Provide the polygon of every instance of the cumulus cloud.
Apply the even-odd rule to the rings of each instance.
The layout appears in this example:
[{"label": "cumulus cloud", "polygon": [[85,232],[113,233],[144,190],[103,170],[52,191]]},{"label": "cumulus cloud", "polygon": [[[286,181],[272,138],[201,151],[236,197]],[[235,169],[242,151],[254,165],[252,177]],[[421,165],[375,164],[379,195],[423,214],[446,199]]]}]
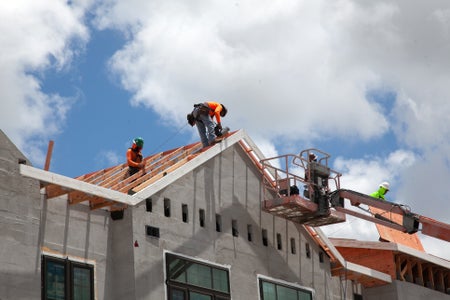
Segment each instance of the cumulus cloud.
[{"label": "cumulus cloud", "polygon": [[1,66],[0,73],[0,96],[2,103],[0,114],[1,127],[10,137],[20,149],[27,153],[32,161],[43,162],[44,155],[42,150],[46,144],[48,137],[60,131],[73,99],[63,97],[57,94],[48,94],[41,90],[45,70],[51,69],[62,71],[71,61],[88,38],[88,32],[82,21],[83,5],[88,5],[80,1],[77,5],[70,6],[60,1],[20,1],[2,2],[0,6],[0,30],[2,34],[0,45],[2,52],[0,59]]},{"label": "cumulus cloud", "polygon": [[[388,123],[377,107],[365,99],[367,84],[375,77],[367,67],[341,74],[336,70],[337,64],[331,33],[324,26],[320,6],[302,4],[295,1],[287,2],[282,5],[267,2],[254,5],[242,2],[192,7],[181,2],[166,3],[155,1],[151,7],[136,6],[135,20],[129,18],[126,26],[120,17],[114,22],[122,3],[103,10],[110,14],[109,23],[103,17],[99,23],[109,27],[125,26],[134,30],[133,37],[126,46],[115,54],[111,61],[111,68],[120,75],[124,87],[133,92],[133,103],[151,107],[164,116],[175,106],[188,111],[190,103],[213,99],[225,102],[233,113],[228,120],[234,127],[245,128],[251,133],[259,132],[262,127],[269,136],[286,136],[286,128],[298,139],[307,135],[309,139],[334,134],[365,138],[381,135],[388,127]],[[267,127],[267,120],[277,120]],[[186,122],[182,117],[178,117],[177,122]],[[354,123],[366,125],[355,128]],[[141,16],[146,8],[146,18]]]},{"label": "cumulus cloud", "polygon": [[[393,187],[389,195],[390,199],[410,205],[416,212],[448,222],[448,216],[442,208],[448,200],[450,187],[445,181],[450,176],[450,127],[447,122],[450,111],[450,59],[450,4],[445,0],[423,2],[407,0],[366,2],[348,0],[330,1],[212,1],[155,1],[135,0],[125,1],[107,0],[95,2],[91,0],[65,1],[3,1],[0,5],[1,48],[0,93],[2,109],[0,113],[1,127],[19,147],[34,157],[42,157],[42,146],[47,137],[63,129],[66,115],[75,100],[43,91],[41,87],[47,70],[66,71],[90,38],[85,16],[87,9],[92,14],[94,30],[112,29],[124,33],[127,43],[109,59],[109,69],[118,77],[123,88],[132,93],[131,105],[150,107],[168,124],[185,124],[185,113],[172,113],[190,111],[193,103],[208,100],[224,102],[230,110],[224,122],[233,129],[244,128],[268,156],[279,153],[296,153],[305,145],[325,143],[332,138],[343,146],[350,142],[357,148],[359,142],[389,143],[391,148],[356,158],[340,157],[335,162],[335,169],[343,172],[342,187],[366,193],[372,192],[381,181],[390,180]],[[348,231],[354,231],[358,221],[352,221]]]},{"label": "cumulus cloud", "polygon": [[[408,207],[414,213],[432,218],[446,223],[450,223],[450,217],[446,209],[438,209],[446,202],[444,194],[449,192],[445,185],[445,178],[449,178],[448,164],[442,161],[442,156],[436,153],[428,158],[424,158],[410,151],[402,150],[397,150],[384,157],[377,156],[360,159],[347,159],[339,156],[335,161],[333,168],[342,172],[341,187],[366,194],[373,192],[377,189],[379,183],[386,180],[391,183],[391,190],[386,196],[388,200]],[[379,235],[374,224],[348,215],[347,222],[323,227],[324,232],[333,237],[341,237],[372,241],[378,240]],[[448,243],[432,237],[422,235],[419,231],[420,237],[426,251],[447,259],[448,253],[445,246]],[[350,206],[350,202],[346,201],[346,208],[365,214],[365,212],[355,207]],[[445,188],[445,193],[434,187],[441,187]],[[428,177],[423,174],[434,174],[435,176]],[[366,210],[366,206],[361,206]]]}]

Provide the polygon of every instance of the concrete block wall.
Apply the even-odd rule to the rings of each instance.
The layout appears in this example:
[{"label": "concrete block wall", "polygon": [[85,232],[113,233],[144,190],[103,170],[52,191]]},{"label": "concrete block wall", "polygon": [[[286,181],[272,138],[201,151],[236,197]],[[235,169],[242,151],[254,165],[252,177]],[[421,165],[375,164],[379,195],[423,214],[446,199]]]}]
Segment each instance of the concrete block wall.
[{"label": "concrete block wall", "polygon": [[19,176],[19,160],[29,163],[23,155],[1,130],[0,132],[0,251],[0,299],[25,299],[40,299],[40,254],[39,247],[40,223],[41,201],[38,182]]},{"label": "concrete block wall", "polygon": [[[19,173],[18,159],[27,160],[2,132],[0,138],[0,220],[2,224],[0,252],[0,300],[41,299],[41,259],[43,254],[94,264],[95,272],[95,299],[166,299],[164,252],[167,251],[229,267],[232,299],[256,299],[258,291],[258,275],[288,282],[314,290],[315,299],[342,299],[339,279],[330,275],[328,258],[324,254],[324,262],[319,261],[320,249],[308,235],[302,227],[260,211],[262,196],[259,174],[240,147],[232,147],[197,169],[192,171],[152,197],[153,211],[147,213],[145,202],[125,209],[124,219],[113,221],[107,211],[101,210],[92,211],[84,204],[68,205],[66,198],[46,199],[40,192],[39,182],[23,177]],[[147,236],[145,228],[148,224],[160,229],[160,238]],[[164,199],[170,199],[171,217],[164,216]],[[182,221],[182,204],[188,204],[188,222]],[[216,232],[216,213],[222,216],[222,232]],[[205,210],[205,227],[199,226],[199,209]],[[231,220],[236,220],[238,236],[232,236]],[[264,246],[262,242],[262,229],[267,231],[268,245]],[[248,225],[252,228],[252,241],[248,241]],[[311,256],[306,257],[305,244],[310,246]],[[281,249],[278,249],[277,234],[281,236]],[[295,253],[291,253],[291,238],[295,245]],[[352,294],[348,293],[346,299],[352,299]],[[134,246],[135,240],[139,246]]]},{"label": "concrete block wall", "polygon": [[425,299],[442,300],[449,300],[450,296],[440,292],[430,289],[422,287],[412,283],[396,280],[394,280],[392,284],[372,288],[364,290],[363,296],[365,300],[421,300]]},{"label": "concrete block wall", "polygon": [[[159,193],[151,197],[152,205],[152,212],[147,212],[145,202],[132,208],[134,240],[138,241],[140,247],[134,248],[136,288],[136,299],[165,299],[165,266],[163,260],[165,250],[197,259],[230,267],[230,276],[231,294],[233,299],[257,299],[258,289],[257,274],[298,285],[314,290],[315,299],[341,299],[342,290],[339,278],[331,277],[329,260],[326,254],[323,254],[324,262],[319,261],[320,249],[302,227],[261,211],[260,207],[262,196],[260,174],[256,171],[246,155],[238,146],[225,151],[204,165],[186,175]],[[148,225],[160,228],[160,238],[146,236],[144,227]],[[164,199],[170,199],[171,207],[171,217],[164,217]],[[216,232],[215,215],[220,213],[222,221],[222,232]],[[199,209],[204,209],[206,217],[204,228],[199,226]],[[182,221],[182,204],[188,204],[188,223]],[[238,236],[232,236],[232,219],[237,221]],[[262,242],[262,228],[267,231],[268,245],[264,246]],[[252,241],[248,241],[248,224],[252,229]],[[281,249],[278,249],[277,234],[281,235]],[[291,253],[291,238],[295,244],[295,254]],[[306,257],[306,243],[310,248],[310,257]],[[353,295],[350,291],[344,299],[353,299]]]},{"label": "concrete block wall", "polygon": [[95,269],[95,283],[96,299],[107,299],[104,293],[112,287],[107,282],[107,274],[112,256],[109,252],[109,228],[111,220],[108,213],[102,210],[90,211],[89,207],[85,205],[68,206],[67,201],[64,197],[46,200],[45,195],[41,194],[39,181],[21,176],[19,169],[19,160],[29,163],[20,151],[12,143],[4,133],[0,131],[0,269],[0,300],[25,300],[41,299],[41,264],[42,254],[58,258],[64,258],[93,265]]}]

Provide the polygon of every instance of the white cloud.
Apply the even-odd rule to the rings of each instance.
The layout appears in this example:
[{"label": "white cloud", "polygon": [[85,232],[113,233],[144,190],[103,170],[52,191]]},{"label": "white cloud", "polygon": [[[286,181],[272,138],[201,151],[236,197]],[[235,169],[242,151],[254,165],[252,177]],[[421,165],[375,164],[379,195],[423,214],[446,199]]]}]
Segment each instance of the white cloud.
[{"label": "white cloud", "polygon": [[116,152],[112,150],[102,150],[97,156],[97,161],[99,161],[99,165],[115,166],[120,164],[125,163],[124,157],[122,153],[120,155]]},{"label": "white cloud", "polygon": [[[32,161],[44,162],[44,155],[41,149],[45,148],[48,137],[60,131],[64,122],[65,116],[73,100],[56,94],[46,94],[41,88],[42,72],[51,68],[57,71],[62,70],[70,63],[77,50],[86,42],[88,35],[86,28],[82,23],[83,6],[76,5],[70,6],[60,1],[19,1],[3,1],[0,5],[0,30],[2,34],[0,45],[2,52],[0,59],[0,96],[1,100],[0,121],[1,127],[15,143],[18,147],[24,151]],[[88,5],[80,1],[79,4]]]},{"label": "white cloud", "polygon": [[[188,111],[191,103],[211,99],[226,103],[232,113],[228,119],[233,127],[245,128],[250,131],[259,131],[262,127],[270,137],[287,135],[286,127],[293,136],[299,137],[307,135],[311,138],[336,134],[347,136],[367,138],[381,135],[388,128],[386,119],[376,110],[376,106],[365,100],[366,84],[374,79],[373,72],[365,68],[341,74],[336,71],[336,58],[329,31],[321,24],[321,11],[314,5],[299,5],[294,2],[277,6],[269,2],[253,6],[240,3],[231,3],[192,8],[181,3],[164,4],[155,1],[158,10],[152,10],[148,7],[136,6],[138,10],[147,9],[144,20],[142,11],[136,11],[134,22],[128,20],[126,28],[134,28],[134,34],[127,46],[115,54],[110,65],[121,76],[123,85],[135,94],[133,103],[152,107],[164,116],[175,107]],[[117,24],[112,17],[108,24],[103,18],[101,23],[114,27],[122,25],[124,21],[119,17]],[[120,2],[108,10],[115,17],[121,6]],[[184,117],[178,117],[177,122],[185,122]],[[271,126],[266,126],[267,120],[272,120]],[[365,126],[354,127],[364,122]]]},{"label": "white cloud", "polygon": [[[382,138],[390,129],[394,134],[400,148],[385,157],[386,153],[364,157],[358,160],[338,158],[335,170],[343,170],[342,187],[366,193],[374,192],[381,181],[389,180],[393,186],[388,199],[409,205],[419,212],[434,213],[449,192],[443,181],[450,171],[449,156],[450,126],[446,124],[450,111],[449,61],[450,45],[450,4],[446,1],[421,2],[399,1],[363,2],[343,0],[332,3],[321,1],[308,2],[288,1],[280,5],[270,1],[231,2],[187,5],[182,1],[135,2],[125,8],[122,2],[110,2],[105,14],[98,18],[102,27],[120,28],[130,34],[130,42],[111,59],[111,68],[121,77],[124,87],[134,93],[133,103],[152,107],[164,116],[175,107],[188,112],[192,103],[210,99],[225,102],[230,112],[225,121],[233,128],[245,128],[267,155],[278,153],[276,149],[293,150],[301,143],[306,145],[332,137],[342,141],[375,140],[385,142]],[[348,221],[346,233],[357,232],[362,238],[373,234],[376,226],[360,226],[358,221]],[[367,92],[392,92],[393,100],[368,99]],[[177,122],[185,122],[184,114],[179,115]],[[431,152],[434,158],[421,157]],[[424,207],[431,200],[434,206]]]},{"label": "white cloud", "polygon": [[[49,136],[61,130],[72,101],[57,94],[48,94],[40,88],[46,71],[67,71],[90,37],[84,17],[87,10],[94,14],[94,24],[99,29],[115,29],[125,33],[129,41],[110,59],[110,67],[119,77],[124,88],[133,93],[132,105],[148,105],[168,121],[186,124],[185,116],[195,102],[215,100],[225,103],[230,111],[224,122],[233,129],[245,128],[267,155],[276,154],[281,147],[288,151],[332,138],[342,143],[352,142],[357,147],[359,141],[387,142],[384,138],[388,132],[393,134],[389,149],[398,148],[386,157],[377,152],[357,160],[344,157],[337,159],[335,169],[343,172],[342,187],[367,193],[372,192],[381,181],[390,180],[393,187],[389,195],[393,200],[410,205],[415,212],[448,222],[450,217],[442,207],[448,202],[450,166],[450,127],[447,122],[450,111],[450,61],[447,56],[450,51],[450,3],[445,0],[429,2],[393,1],[366,2],[342,0],[331,3],[327,1],[212,1],[100,1],[84,0],[72,1],[70,5],[63,1],[34,1],[18,0],[0,2],[0,46],[2,50],[0,76],[0,126],[21,149],[25,149],[33,161],[43,161],[42,150]],[[389,92],[397,96],[392,99],[368,99],[367,93]],[[355,226],[358,221],[351,221],[362,236],[367,235],[363,226]]]},{"label": "white cloud", "polygon": [[[448,164],[441,160],[442,156],[436,153],[425,158],[419,157],[410,151],[398,150],[384,157],[373,157],[356,160],[352,159],[336,158],[333,168],[342,173],[341,187],[363,193],[369,194],[377,189],[379,183],[385,180],[390,181],[393,192],[387,194],[387,200],[408,206],[413,213],[435,219],[441,222],[450,223],[450,218],[447,209],[440,209],[446,206],[446,197],[450,192],[446,179],[450,176]],[[349,216],[347,222],[323,227],[324,231],[334,237],[352,238],[362,240],[379,240],[375,225],[369,222]],[[421,240],[427,252],[448,259],[450,255],[446,249],[447,242],[420,234]],[[349,201],[346,201],[346,207],[353,210],[364,213],[360,210],[350,205]]]}]

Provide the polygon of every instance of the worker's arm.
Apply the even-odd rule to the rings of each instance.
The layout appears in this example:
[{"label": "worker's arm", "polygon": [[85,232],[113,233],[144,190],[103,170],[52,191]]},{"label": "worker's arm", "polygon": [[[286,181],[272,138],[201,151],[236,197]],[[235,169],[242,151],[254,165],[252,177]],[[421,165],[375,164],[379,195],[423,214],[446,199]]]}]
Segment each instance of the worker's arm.
[{"label": "worker's arm", "polygon": [[221,120],[220,113],[222,110],[222,105],[220,103],[214,102],[208,102],[209,107],[210,107],[213,112],[212,116],[214,117],[215,115],[216,120],[219,125],[221,124]]}]

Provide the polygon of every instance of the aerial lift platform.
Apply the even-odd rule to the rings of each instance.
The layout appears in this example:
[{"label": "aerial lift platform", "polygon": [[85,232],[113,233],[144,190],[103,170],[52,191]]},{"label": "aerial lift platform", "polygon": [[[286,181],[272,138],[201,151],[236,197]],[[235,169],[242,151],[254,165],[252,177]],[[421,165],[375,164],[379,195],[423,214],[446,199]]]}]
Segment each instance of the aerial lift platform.
[{"label": "aerial lift platform", "polygon": [[[315,227],[337,223],[346,222],[346,215],[350,215],[410,234],[420,231],[426,235],[450,242],[450,225],[427,217],[412,213],[407,206],[379,199],[354,191],[340,188],[340,178],[342,174],[330,168],[329,163],[330,155],[318,149],[311,148],[301,151],[299,155],[290,154],[278,156],[261,160],[261,164],[263,173],[264,197],[262,209],[267,212],[303,225]],[[402,223],[395,222],[392,214],[402,215]],[[351,209],[345,207],[345,200],[349,200],[351,206],[357,208]],[[371,207],[377,209],[376,214],[370,211]],[[361,204],[367,205],[369,209],[361,208]],[[364,213],[358,211],[360,208]]]}]

